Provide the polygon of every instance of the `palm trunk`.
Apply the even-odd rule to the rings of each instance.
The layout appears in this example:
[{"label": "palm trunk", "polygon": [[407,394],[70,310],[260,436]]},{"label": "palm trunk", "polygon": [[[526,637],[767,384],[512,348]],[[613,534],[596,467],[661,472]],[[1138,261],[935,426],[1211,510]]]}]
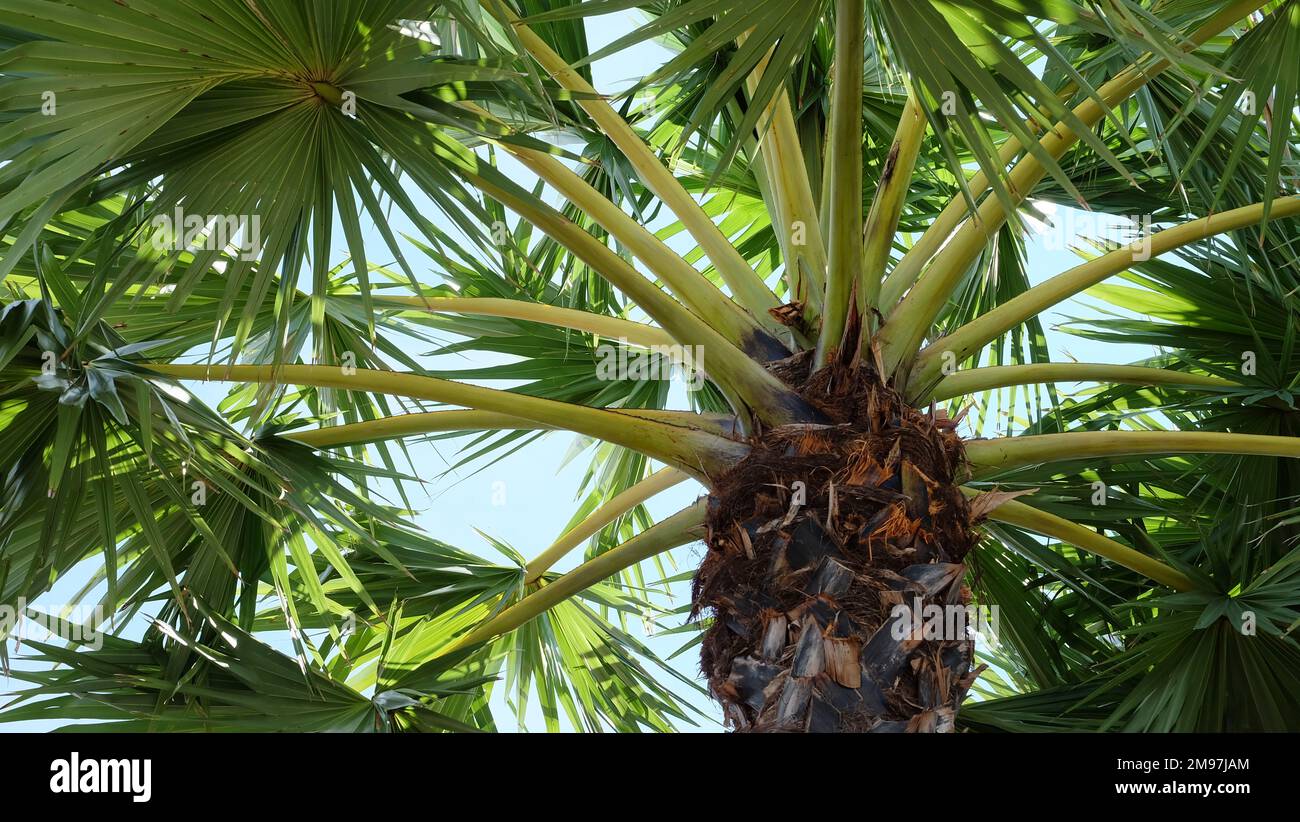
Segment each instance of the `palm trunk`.
[{"label": "palm trunk", "polygon": [[709,499],[707,553],[694,582],[694,611],[714,617],[703,639],[702,668],[730,726],[741,731],[843,732],[953,731],[957,710],[975,676],[972,641],[949,620],[932,619],[935,604],[951,615],[969,602],[962,561],[974,542],[967,502],[954,483],[963,454],[951,423],[906,406],[871,370],[833,365],[807,377],[807,355],[783,363],[786,379],[833,423],[829,425],[788,425],[755,435],[751,456],[715,482]]}]

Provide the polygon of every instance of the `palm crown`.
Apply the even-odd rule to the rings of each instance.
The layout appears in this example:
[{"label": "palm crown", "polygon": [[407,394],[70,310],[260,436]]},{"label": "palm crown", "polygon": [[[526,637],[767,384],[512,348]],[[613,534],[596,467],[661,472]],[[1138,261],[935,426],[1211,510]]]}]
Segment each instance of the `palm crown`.
[{"label": "palm crown", "polygon": [[[669,730],[691,720],[693,683],[635,638],[629,623],[646,614],[693,616],[679,629],[731,727],[756,730],[1280,729],[1300,722],[1297,412],[1296,106],[1300,0],[1019,0],[666,0],[241,0],[0,0],[0,274],[7,290],[0,326],[0,604],[19,609],[87,559],[103,643],[26,642],[26,681],[0,719],[95,720],[134,730],[494,730],[493,688],[539,694],[548,727]],[[401,456],[413,438],[465,437],[464,462],[494,460],[554,429],[596,440],[584,499],[564,535],[529,559],[498,542],[499,560],[486,560],[423,533],[375,487],[410,480]],[[1143,237],[1079,250],[1080,264],[1031,284],[1024,253],[1031,222],[1051,203],[1151,221]],[[1160,353],[1135,364],[1049,362],[1041,316],[1085,290],[1111,307],[1072,320],[1069,331],[1094,340],[1146,344]],[[892,629],[898,605],[996,608],[999,644]],[[654,38],[671,54],[617,98],[593,89],[592,63]],[[422,366],[409,342],[452,335],[440,352],[510,355],[506,365],[448,372]],[[666,551],[704,539],[691,607],[674,609],[662,594],[684,580],[659,561]],[[638,22],[606,48],[589,50],[583,18],[637,8]],[[653,523],[646,501],[688,480],[708,489],[698,503]],[[662,369],[627,374],[630,362],[680,366],[701,381],[676,411]],[[215,410],[185,389],[204,379],[234,384]],[[139,640],[112,630],[143,614],[151,625]],[[562,575],[553,566],[586,543],[586,560]],[[287,654],[262,640],[288,630]],[[1016,431],[988,438],[1001,414]],[[1092,386],[1063,398],[1056,383]]]}]

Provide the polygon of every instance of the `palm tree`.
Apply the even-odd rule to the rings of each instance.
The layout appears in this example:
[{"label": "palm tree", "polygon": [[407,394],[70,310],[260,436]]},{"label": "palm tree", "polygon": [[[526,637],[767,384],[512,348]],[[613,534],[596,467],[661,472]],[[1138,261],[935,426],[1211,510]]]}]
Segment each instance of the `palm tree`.
[{"label": "palm tree", "polygon": [[[0,604],[15,612],[80,566],[99,642],[26,641],[21,689],[0,718],[108,722],[123,730],[494,730],[493,690],[503,678],[520,712],[535,692],[548,727],[669,730],[691,720],[693,684],[631,634],[630,622],[675,615],[729,727],[745,731],[1222,730],[1300,728],[1300,521],[1297,179],[1300,0],[744,0],[129,0],[0,0],[0,274],[7,291],[0,328]],[[402,458],[410,441],[469,436],[460,465],[497,459],[557,429],[595,443],[583,501],[565,533],[531,559],[498,541],[496,562],[441,542],[413,525]],[[1143,236],[1077,249],[1082,262],[1050,277],[1027,272],[1026,245],[1051,205],[1150,220]],[[1043,318],[1083,291],[1111,307],[1086,306],[1064,329],[1092,341],[1146,344],[1155,354],[1135,364],[1050,362]],[[654,39],[670,56],[617,98],[593,88],[592,63]],[[455,338],[438,352],[511,355],[506,365],[438,372],[409,352],[438,333]],[[662,596],[681,581],[664,553],[702,538],[707,548],[685,609]],[[639,22],[604,48],[589,49],[583,18],[636,8]],[[697,503],[654,523],[645,503],[688,480],[708,490]],[[997,610],[997,646],[929,617]],[[669,409],[668,365],[701,379],[685,410]],[[214,409],[190,393],[200,380],[233,384]],[[586,559],[565,574],[553,569],[585,542]],[[140,640],[122,629],[147,618]]]}]

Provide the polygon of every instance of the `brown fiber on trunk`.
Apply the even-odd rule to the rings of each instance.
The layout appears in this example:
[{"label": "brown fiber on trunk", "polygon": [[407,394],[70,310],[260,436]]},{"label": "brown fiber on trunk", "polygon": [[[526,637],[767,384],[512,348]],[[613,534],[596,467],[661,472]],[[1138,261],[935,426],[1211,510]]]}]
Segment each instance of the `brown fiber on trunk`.
[{"label": "brown fiber on trunk", "polygon": [[910,408],[868,368],[833,365],[807,377],[807,357],[799,356],[773,368],[831,421],[829,425],[788,426],[756,433],[749,457],[715,481],[709,500],[707,552],[693,583],[694,611],[714,617],[704,637],[700,663],[730,726],[740,731],[940,731],[953,730],[956,711],[977,673],[972,670],[973,643],[961,631],[937,633],[925,605],[964,606],[969,600],[962,560],[975,542],[967,503],[954,482],[963,453],[951,421]]}]

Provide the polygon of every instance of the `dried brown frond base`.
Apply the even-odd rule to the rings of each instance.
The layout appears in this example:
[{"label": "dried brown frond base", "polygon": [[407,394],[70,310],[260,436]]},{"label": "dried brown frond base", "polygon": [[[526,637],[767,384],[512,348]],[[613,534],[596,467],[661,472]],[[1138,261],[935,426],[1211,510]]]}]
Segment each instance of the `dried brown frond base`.
[{"label": "dried brown frond base", "polygon": [[786,426],[757,433],[750,456],[715,481],[709,501],[707,552],[694,581],[694,611],[714,617],[702,643],[701,666],[732,728],[747,731],[952,731],[956,710],[977,673],[972,671],[973,644],[961,630],[936,633],[938,627],[953,627],[952,608],[936,623],[929,605],[965,607],[969,600],[962,561],[975,542],[967,503],[954,482],[963,458],[961,444],[950,421],[910,408],[869,369],[835,365],[808,376],[806,356],[775,365],[774,370],[826,416],[830,424]]}]

